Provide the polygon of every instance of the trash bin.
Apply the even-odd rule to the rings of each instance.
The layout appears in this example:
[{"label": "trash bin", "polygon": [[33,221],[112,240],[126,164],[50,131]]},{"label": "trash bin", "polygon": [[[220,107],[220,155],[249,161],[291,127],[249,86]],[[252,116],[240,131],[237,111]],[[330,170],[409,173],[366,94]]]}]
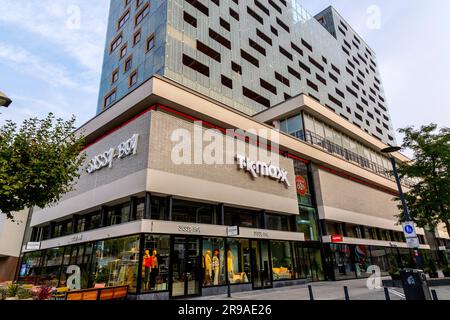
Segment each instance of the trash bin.
[{"label": "trash bin", "polygon": [[403,287],[406,300],[432,300],[430,292],[424,272],[422,270],[412,269],[404,269],[400,271],[401,280]]}]

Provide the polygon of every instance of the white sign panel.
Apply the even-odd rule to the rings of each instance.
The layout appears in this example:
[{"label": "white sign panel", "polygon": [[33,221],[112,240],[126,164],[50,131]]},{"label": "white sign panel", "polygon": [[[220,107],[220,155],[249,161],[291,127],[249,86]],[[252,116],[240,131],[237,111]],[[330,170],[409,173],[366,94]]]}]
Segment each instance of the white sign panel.
[{"label": "white sign panel", "polygon": [[239,226],[229,226],[231,227],[227,227],[227,235],[230,236],[238,236],[239,234]]},{"label": "white sign panel", "polygon": [[402,222],[403,231],[405,235],[406,238],[412,238],[417,237],[416,231],[415,228],[414,222],[404,222],[403,224]]},{"label": "white sign panel", "polygon": [[41,243],[39,242],[28,242],[26,245],[26,250],[39,250],[41,245]]},{"label": "white sign panel", "polygon": [[94,157],[89,161],[86,171],[91,174],[102,169],[106,167],[112,168],[114,159],[122,159],[128,156],[137,154],[138,139],[140,135],[134,134],[131,138],[123,142],[116,148],[113,147],[106,151]]},{"label": "white sign panel", "polygon": [[291,186],[288,180],[288,172],[285,170],[277,166],[268,164],[264,162],[260,161],[253,161],[248,158],[241,155],[237,155],[236,158],[240,169],[248,172],[255,178],[260,177],[258,176],[264,177],[268,177],[272,179],[277,180],[282,183],[289,187]]},{"label": "white sign panel", "polygon": [[418,237],[409,237],[411,238],[406,238],[406,241],[408,248],[413,248],[411,249],[418,248],[420,247],[420,243]]}]

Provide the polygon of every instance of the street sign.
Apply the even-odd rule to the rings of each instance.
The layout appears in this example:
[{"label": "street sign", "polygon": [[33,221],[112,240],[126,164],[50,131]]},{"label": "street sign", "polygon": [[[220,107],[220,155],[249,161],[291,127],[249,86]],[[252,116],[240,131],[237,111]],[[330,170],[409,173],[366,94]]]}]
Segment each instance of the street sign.
[{"label": "street sign", "polygon": [[339,243],[343,242],[343,236],[341,235],[332,235],[331,238],[332,243]]},{"label": "street sign", "polygon": [[227,228],[227,235],[230,236],[238,236],[239,234],[239,226],[231,226]]},{"label": "street sign", "polygon": [[417,236],[415,237],[406,238],[406,241],[408,248],[419,248],[420,244],[418,237]]},{"label": "street sign", "polygon": [[412,222],[405,222],[402,224],[403,230],[404,233],[406,238],[412,238],[417,237],[417,235],[415,229],[414,222],[410,221]]},{"label": "street sign", "polygon": [[41,243],[39,242],[28,242],[26,246],[26,250],[39,250],[40,248]]}]

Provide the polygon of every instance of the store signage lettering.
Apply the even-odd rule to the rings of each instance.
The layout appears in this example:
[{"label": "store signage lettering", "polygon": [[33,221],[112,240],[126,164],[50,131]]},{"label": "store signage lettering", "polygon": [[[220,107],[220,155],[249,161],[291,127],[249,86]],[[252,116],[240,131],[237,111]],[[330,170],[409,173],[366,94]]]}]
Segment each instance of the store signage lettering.
[{"label": "store signage lettering", "polygon": [[343,242],[343,236],[341,235],[332,235],[331,238],[332,243],[339,243]]},{"label": "store signage lettering", "polygon": [[178,230],[179,232],[188,233],[201,233],[200,227],[196,226],[180,225],[178,226]]},{"label": "store signage lettering", "polygon": [[71,243],[75,243],[83,241],[83,235],[79,235],[72,237],[70,241],[68,242]]},{"label": "store signage lettering", "polygon": [[240,233],[239,226],[229,226],[231,227],[227,227],[227,235],[230,236],[238,236]]},{"label": "store signage lettering", "polygon": [[253,233],[254,237],[261,238],[269,238],[269,234],[266,232],[258,231],[254,231]]},{"label": "store signage lettering", "polygon": [[288,172],[280,167],[274,165],[270,165],[264,162],[260,161],[251,161],[249,158],[239,155],[236,156],[239,168],[240,169],[248,172],[255,178],[260,176],[265,177],[269,177],[272,179],[277,180],[282,183],[284,183],[287,187],[291,186],[288,180]]},{"label": "store signage lettering", "polygon": [[86,171],[91,174],[102,169],[106,167],[112,168],[114,159],[122,159],[127,157],[131,155],[135,155],[137,152],[138,141],[139,135],[135,133],[131,138],[123,142],[116,148],[113,147],[106,151],[92,158],[89,162]]},{"label": "store signage lettering", "polygon": [[26,246],[26,250],[39,250],[40,248],[41,243],[39,242],[28,242]]}]

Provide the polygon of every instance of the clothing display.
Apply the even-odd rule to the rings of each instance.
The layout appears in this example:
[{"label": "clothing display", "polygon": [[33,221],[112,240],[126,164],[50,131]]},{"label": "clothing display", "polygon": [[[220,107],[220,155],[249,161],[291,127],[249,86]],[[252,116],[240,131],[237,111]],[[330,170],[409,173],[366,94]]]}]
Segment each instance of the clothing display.
[{"label": "clothing display", "polygon": [[213,276],[213,285],[217,286],[219,284],[220,270],[220,263],[218,255],[219,254],[217,251],[217,255],[214,256],[212,260]]},{"label": "clothing display", "polygon": [[154,249],[153,254],[151,257],[151,266],[150,283],[150,287],[151,289],[155,289],[156,285],[156,277],[157,277],[159,273],[159,269],[158,260],[157,255],[156,257],[157,251],[155,250]]},{"label": "clothing display", "polygon": [[143,267],[144,271],[143,284],[144,289],[149,289],[151,273],[151,271],[153,263],[153,257],[149,255],[149,250],[146,250],[145,254],[143,258]]},{"label": "clothing display", "polygon": [[203,257],[203,261],[204,277],[204,285],[206,286],[211,285],[212,273],[212,265],[211,252],[212,251],[208,250]]}]

